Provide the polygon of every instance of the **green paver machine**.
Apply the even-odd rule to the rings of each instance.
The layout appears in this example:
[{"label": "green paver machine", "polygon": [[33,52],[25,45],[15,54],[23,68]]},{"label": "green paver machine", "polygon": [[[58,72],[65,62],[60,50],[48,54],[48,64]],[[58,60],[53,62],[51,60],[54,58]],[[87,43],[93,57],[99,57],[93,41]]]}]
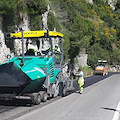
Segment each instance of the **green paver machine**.
[{"label": "green paver machine", "polygon": [[[48,31],[25,31],[21,30],[20,32],[16,33],[7,34],[5,35],[7,39],[22,39],[22,54],[18,56],[16,56],[12,58],[8,61],[6,63],[0,64],[0,99],[11,99],[15,98],[22,99],[31,99],[34,104],[40,104],[41,100],[42,101],[46,102],[48,97],[56,97],[59,95],[66,95],[67,91],[73,91],[74,89],[73,84],[73,80],[69,80],[65,77],[63,77],[61,73],[62,69],[63,53],[63,34],[59,33],[60,32]],[[30,55],[26,55],[24,52],[24,39],[31,39],[33,38],[45,38],[49,39],[50,45],[50,50],[47,51],[44,55],[42,54],[36,55],[32,54],[32,56]],[[55,37],[59,38],[59,43],[61,47],[61,53],[57,55],[59,59],[57,61],[54,53],[53,48],[52,38],[57,38]]]}]

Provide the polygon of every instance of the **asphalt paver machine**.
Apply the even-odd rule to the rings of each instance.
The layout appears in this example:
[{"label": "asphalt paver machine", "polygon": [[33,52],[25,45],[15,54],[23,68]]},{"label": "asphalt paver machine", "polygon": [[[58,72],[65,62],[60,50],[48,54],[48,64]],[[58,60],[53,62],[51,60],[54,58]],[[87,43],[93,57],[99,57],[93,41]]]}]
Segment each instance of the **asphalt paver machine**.
[{"label": "asphalt paver machine", "polygon": [[[13,98],[20,99],[30,99],[35,104],[40,104],[41,101],[45,102],[49,98],[53,97],[57,97],[59,95],[65,96],[66,95],[68,91],[72,91],[74,90],[73,83],[73,79],[68,78],[67,76],[63,76],[62,73],[63,52],[63,34],[59,33],[60,32],[48,31],[25,31],[21,30],[20,32],[16,33],[5,34],[6,38],[11,40],[14,39],[22,39],[22,54],[9,59],[7,62],[0,64],[0,99],[10,99],[12,100]],[[29,55],[28,53],[28,55],[24,53],[24,39],[31,39],[34,38],[45,38],[49,39],[50,45],[50,50],[49,50],[43,54],[33,55],[35,54]],[[56,37],[60,40],[59,44],[61,49],[61,53],[58,55],[59,60],[56,60],[56,59],[53,48],[52,38],[56,38]]]}]

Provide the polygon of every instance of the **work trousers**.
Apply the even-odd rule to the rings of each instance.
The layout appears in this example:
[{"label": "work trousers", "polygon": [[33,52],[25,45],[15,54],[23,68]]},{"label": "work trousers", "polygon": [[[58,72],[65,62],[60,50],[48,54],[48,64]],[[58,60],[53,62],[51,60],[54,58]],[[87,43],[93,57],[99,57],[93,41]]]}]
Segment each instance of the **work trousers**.
[{"label": "work trousers", "polygon": [[78,79],[79,91],[81,94],[83,91],[84,79],[80,79],[82,78]]}]

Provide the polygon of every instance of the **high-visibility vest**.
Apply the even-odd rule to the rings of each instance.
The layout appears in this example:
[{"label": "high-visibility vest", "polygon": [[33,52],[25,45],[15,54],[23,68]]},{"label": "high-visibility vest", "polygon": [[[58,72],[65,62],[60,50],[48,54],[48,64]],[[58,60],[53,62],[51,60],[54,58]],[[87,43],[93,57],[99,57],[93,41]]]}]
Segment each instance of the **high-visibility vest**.
[{"label": "high-visibility vest", "polygon": [[57,48],[53,47],[54,54],[55,53],[60,53],[60,48],[59,47]]}]

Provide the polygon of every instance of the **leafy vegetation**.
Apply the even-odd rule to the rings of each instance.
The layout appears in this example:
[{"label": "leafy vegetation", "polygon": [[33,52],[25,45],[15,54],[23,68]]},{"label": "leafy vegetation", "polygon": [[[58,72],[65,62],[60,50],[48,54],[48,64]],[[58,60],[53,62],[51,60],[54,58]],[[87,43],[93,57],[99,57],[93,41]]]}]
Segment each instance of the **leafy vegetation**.
[{"label": "leafy vegetation", "polygon": [[57,31],[60,31],[61,27],[57,19],[54,15],[53,12],[49,12],[48,15],[48,20],[47,25],[48,23],[48,27],[50,30],[54,30],[55,27]]},{"label": "leafy vegetation", "polygon": [[88,65],[92,66],[94,68],[96,64],[98,59],[104,59],[108,60],[109,63],[115,64],[119,64],[120,62],[119,54],[120,48],[120,0],[117,1],[116,5],[116,9],[113,11],[108,4],[108,0],[94,0],[94,4],[91,4],[85,1],[88,1],[86,0],[36,0],[3,0],[5,1],[0,1],[0,15],[3,16],[3,23],[4,31],[9,32],[14,31],[14,26],[19,24],[20,18],[20,13],[26,13],[29,15],[30,19],[30,29],[33,30],[38,30],[42,29],[42,25],[41,21],[42,17],[42,14],[47,11],[47,5],[49,4],[55,12],[57,16],[55,16],[51,10],[50,11],[48,15],[48,20],[47,22],[49,30],[54,30],[55,27],[57,31],[63,32],[64,36],[64,51],[65,49],[64,55],[65,61],[69,59],[70,57],[71,62],[74,62],[74,58],[84,49],[86,49],[86,53],[88,54]]},{"label": "leafy vegetation", "polygon": [[[96,66],[98,58],[99,59],[104,59],[108,60],[109,63],[117,63],[118,65],[119,57],[118,57],[118,52],[116,53],[115,51],[119,51],[120,36],[119,32],[120,28],[119,24],[120,18],[120,14],[119,9],[120,11],[119,5],[120,1],[117,2],[116,7],[117,7],[115,11],[112,10],[108,4],[108,1],[106,0],[94,0],[94,4],[90,4],[86,2],[84,1],[86,0],[65,0],[67,1],[61,0],[60,3],[61,9],[65,9],[63,10],[67,12],[67,17],[69,22],[66,23],[64,27],[70,31],[70,48],[69,52],[68,52],[72,62],[74,61],[74,59],[80,52],[84,48],[86,48],[86,51],[88,55],[88,65],[92,66],[93,68]],[[117,58],[116,60],[115,55]]]}]

